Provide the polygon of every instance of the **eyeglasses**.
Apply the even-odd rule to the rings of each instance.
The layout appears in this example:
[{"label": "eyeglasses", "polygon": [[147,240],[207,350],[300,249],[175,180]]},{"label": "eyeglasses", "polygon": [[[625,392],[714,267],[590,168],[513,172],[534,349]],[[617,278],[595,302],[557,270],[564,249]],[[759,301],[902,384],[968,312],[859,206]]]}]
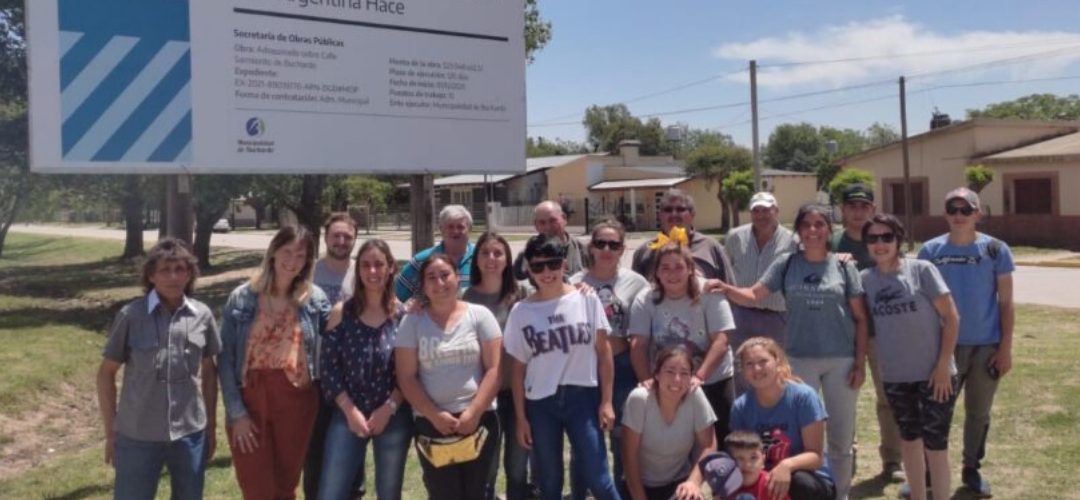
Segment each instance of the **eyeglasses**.
[{"label": "eyeglasses", "polygon": [[663,213],[682,213],[687,212],[691,209],[685,206],[667,206],[662,208]]},{"label": "eyeglasses", "polygon": [[887,233],[873,234],[869,233],[866,235],[865,242],[867,244],[872,244],[880,242],[887,243],[893,243],[896,239],[896,235],[892,232]]},{"label": "eyeglasses", "polygon": [[612,251],[617,251],[623,249],[624,243],[620,241],[606,240],[593,240],[591,244],[595,248],[602,250],[606,248]]},{"label": "eyeglasses", "polygon": [[946,205],[946,213],[949,215],[955,215],[959,213],[965,216],[969,216],[974,213],[975,209],[968,205],[962,206],[950,205]]},{"label": "eyeglasses", "polygon": [[563,259],[548,259],[550,260],[536,261],[530,261],[528,265],[531,272],[535,274],[540,274],[546,269],[550,271],[553,271],[561,269],[563,265]]}]

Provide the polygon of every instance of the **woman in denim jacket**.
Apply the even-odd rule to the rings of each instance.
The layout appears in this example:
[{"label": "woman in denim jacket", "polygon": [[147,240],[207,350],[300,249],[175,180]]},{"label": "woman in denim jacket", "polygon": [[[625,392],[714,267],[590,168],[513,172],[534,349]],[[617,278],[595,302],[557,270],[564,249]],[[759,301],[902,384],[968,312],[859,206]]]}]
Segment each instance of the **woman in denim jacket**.
[{"label": "woman in denim jacket", "polygon": [[219,359],[219,372],[228,425],[227,430],[238,482],[244,499],[294,498],[317,409],[318,393],[313,384],[316,337],[325,328],[331,306],[322,290],[311,283],[315,249],[313,236],[305,228],[283,227],[271,240],[260,269],[252,279],[232,292],[223,310],[221,334],[222,350]]}]

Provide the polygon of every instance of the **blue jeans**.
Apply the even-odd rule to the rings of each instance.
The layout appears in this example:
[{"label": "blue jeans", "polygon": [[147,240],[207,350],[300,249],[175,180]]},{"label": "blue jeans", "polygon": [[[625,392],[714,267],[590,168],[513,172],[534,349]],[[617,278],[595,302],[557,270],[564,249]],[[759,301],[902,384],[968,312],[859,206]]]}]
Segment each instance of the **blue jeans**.
[{"label": "blue jeans", "polygon": [[[638,384],[637,376],[633,370],[628,349],[614,357],[613,405],[616,418],[615,427],[609,434],[610,441],[609,446],[613,461],[613,479],[617,490],[623,498],[630,498],[624,476],[621,451],[621,426],[625,402],[629,394]],[[587,489],[580,469],[575,466],[574,457],[571,455],[571,468],[570,472],[571,490],[571,499],[576,500],[585,500],[587,496]]]},{"label": "blue jeans", "polygon": [[[516,418],[511,390],[503,390],[498,393],[497,400],[497,413],[501,429],[500,437],[503,441],[503,465],[506,478],[506,500],[526,500],[529,490],[527,478],[529,451],[521,446],[517,441],[516,434]],[[488,478],[488,486],[487,499],[495,499],[495,483],[500,462],[496,459],[491,462]]]},{"label": "blue jeans", "polygon": [[554,395],[538,400],[526,400],[526,409],[533,440],[533,451],[538,463],[537,475],[543,500],[560,500],[562,496],[563,464],[563,433],[567,434],[571,447],[571,454],[575,460],[575,468],[580,470],[585,481],[585,485],[597,500],[619,500],[620,498],[608,469],[607,454],[598,420],[599,388],[567,385],[561,385]]},{"label": "blue jeans", "polygon": [[372,438],[360,438],[349,429],[344,413],[339,410],[334,411],[327,429],[325,443],[323,448],[322,469],[318,490],[318,499],[338,500],[351,497],[356,476],[363,473],[368,443],[374,442],[375,476],[375,489],[377,498],[381,500],[401,499],[404,471],[412,435],[412,424],[409,407],[399,409],[390,419],[382,433]]},{"label": "blue jeans", "polygon": [[114,459],[116,476],[114,498],[118,500],[155,499],[163,465],[168,468],[173,500],[202,499],[206,464],[205,453],[205,431],[199,431],[170,442],[159,442],[135,440],[117,433],[115,439],[115,448]]}]

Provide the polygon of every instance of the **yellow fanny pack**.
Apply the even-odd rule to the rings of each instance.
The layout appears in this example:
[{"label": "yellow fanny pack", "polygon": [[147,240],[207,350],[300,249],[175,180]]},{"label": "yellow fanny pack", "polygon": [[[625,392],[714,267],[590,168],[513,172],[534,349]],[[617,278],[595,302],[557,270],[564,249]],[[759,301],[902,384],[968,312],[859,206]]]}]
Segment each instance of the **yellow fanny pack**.
[{"label": "yellow fanny pack", "polygon": [[470,436],[439,437],[417,436],[415,443],[418,452],[422,455],[436,468],[467,462],[477,459],[488,436],[487,428],[481,427]]}]

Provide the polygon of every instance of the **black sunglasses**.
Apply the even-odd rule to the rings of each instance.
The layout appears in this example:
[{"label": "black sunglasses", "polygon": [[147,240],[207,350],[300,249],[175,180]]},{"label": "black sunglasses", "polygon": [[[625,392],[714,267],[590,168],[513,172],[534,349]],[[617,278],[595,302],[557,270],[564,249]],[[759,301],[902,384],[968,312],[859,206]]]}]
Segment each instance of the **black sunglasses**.
[{"label": "black sunglasses", "polygon": [[878,242],[891,243],[895,242],[896,238],[895,234],[891,232],[888,233],[874,234],[867,233],[865,244],[873,244]]},{"label": "black sunglasses", "polygon": [[690,209],[685,206],[667,206],[662,208],[663,213],[671,213],[675,212],[680,213],[688,212]]},{"label": "black sunglasses", "polygon": [[969,216],[973,214],[975,210],[970,206],[964,206],[946,205],[946,213],[949,215],[955,215],[959,213],[965,216]]},{"label": "black sunglasses", "polygon": [[536,261],[530,261],[528,265],[529,268],[532,273],[537,274],[543,273],[546,267],[547,270],[554,271],[563,268],[563,259],[548,259],[550,260]]},{"label": "black sunglasses", "polygon": [[624,243],[620,241],[606,240],[593,240],[591,243],[593,247],[601,250],[605,248],[609,249],[612,251],[617,251],[623,249]]}]

